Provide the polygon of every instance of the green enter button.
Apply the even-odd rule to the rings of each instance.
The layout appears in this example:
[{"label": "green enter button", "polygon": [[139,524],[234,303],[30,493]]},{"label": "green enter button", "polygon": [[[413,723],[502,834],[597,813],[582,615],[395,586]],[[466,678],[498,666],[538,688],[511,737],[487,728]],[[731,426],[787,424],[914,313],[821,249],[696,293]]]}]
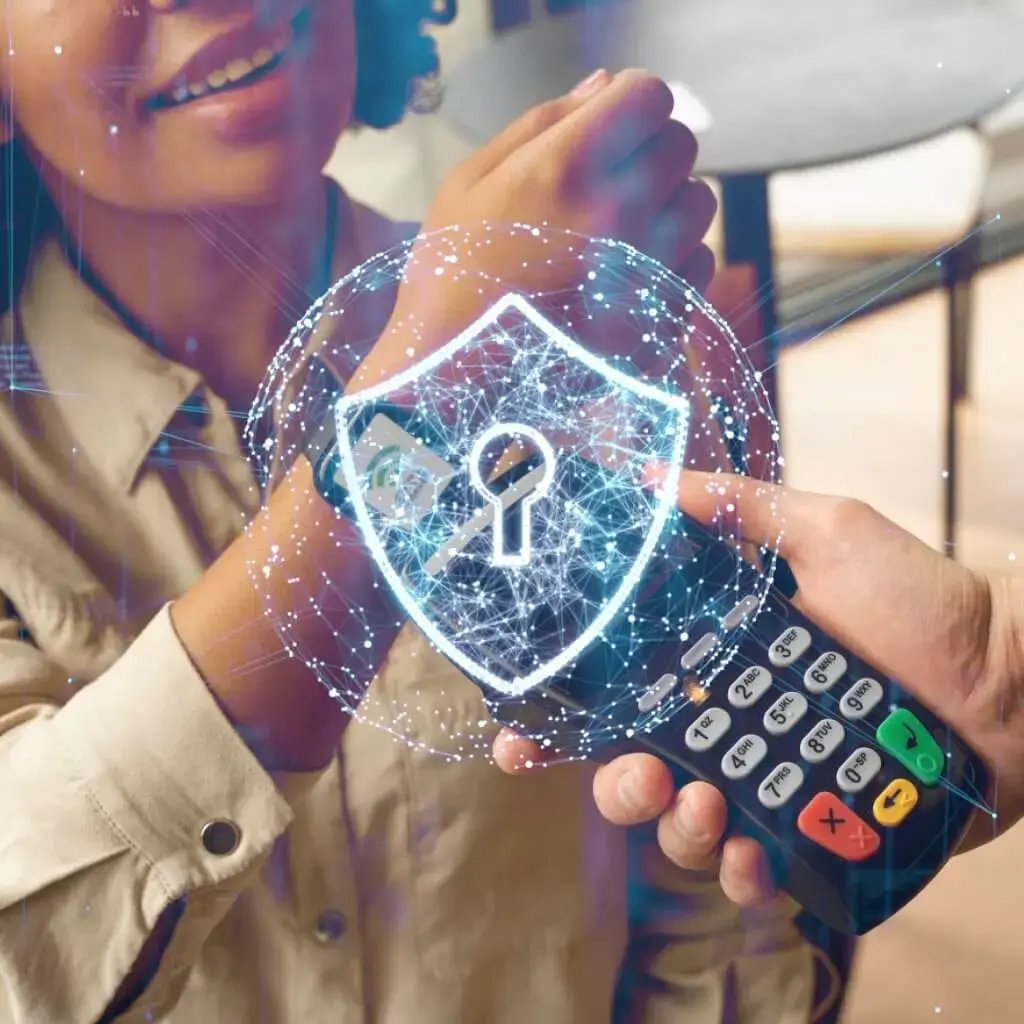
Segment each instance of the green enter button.
[{"label": "green enter button", "polygon": [[916,776],[924,785],[934,785],[941,775],[944,762],[943,751],[921,721],[908,710],[901,708],[892,712],[877,729],[876,736],[879,744]]}]

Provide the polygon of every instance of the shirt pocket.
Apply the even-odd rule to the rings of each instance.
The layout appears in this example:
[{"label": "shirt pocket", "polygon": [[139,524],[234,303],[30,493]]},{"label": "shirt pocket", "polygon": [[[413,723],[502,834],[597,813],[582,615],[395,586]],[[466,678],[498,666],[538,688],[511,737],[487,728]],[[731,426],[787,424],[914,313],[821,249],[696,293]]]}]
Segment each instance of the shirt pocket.
[{"label": "shirt pocket", "polygon": [[[414,640],[411,648],[389,673],[389,699],[408,714],[414,705],[408,696],[415,691],[415,716],[410,725],[412,744],[402,744],[398,755],[407,790],[413,923],[424,968],[436,976],[455,979],[492,958],[589,944],[594,947],[588,970],[599,969],[604,960],[614,972],[621,956],[625,936],[626,854],[624,833],[600,819],[592,798],[593,765],[567,762],[521,776],[506,776],[493,763],[490,744],[497,732],[478,689],[425,644]],[[459,757],[445,758],[444,751],[459,750]]]}]

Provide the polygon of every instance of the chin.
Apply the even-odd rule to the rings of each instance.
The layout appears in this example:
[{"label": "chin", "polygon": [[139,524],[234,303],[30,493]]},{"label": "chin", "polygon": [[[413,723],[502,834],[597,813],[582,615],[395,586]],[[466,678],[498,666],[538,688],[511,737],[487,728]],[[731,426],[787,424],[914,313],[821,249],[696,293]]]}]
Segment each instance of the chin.
[{"label": "chin", "polygon": [[[127,205],[125,198],[135,192],[138,202],[129,204],[170,213],[197,209],[206,206],[274,206],[293,198],[309,188],[319,178],[337,143],[341,129],[325,127],[316,132],[288,133],[246,146],[192,145],[176,147],[175,155],[150,153],[150,173],[141,176],[134,172],[132,186],[120,191],[120,204]],[[148,181],[144,196],[138,196],[140,181]]]},{"label": "chin", "polygon": [[273,206],[293,198],[309,188],[321,174],[333,147],[328,145],[324,150],[308,156],[299,163],[291,154],[275,150],[268,152],[251,152],[220,162],[201,177],[190,175],[189,188],[177,197],[179,203],[186,208],[193,205],[239,206]]},{"label": "chin", "polygon": [[[352,95],[335,81],[322,76],[306,83],[300,99],[293,93],[264,106],[251,102],[244,93],[227,103],[168,118],[144,143],[144,160],[124,162],[134,168],[135,192],[140,182],[150,182],[145,189],[163,210],[187,209],[202,205],[273,205],[286,200],[298,190],[308,189],[321,173],[351,117]],[[149,173],[138,174],[145,167]]]}]

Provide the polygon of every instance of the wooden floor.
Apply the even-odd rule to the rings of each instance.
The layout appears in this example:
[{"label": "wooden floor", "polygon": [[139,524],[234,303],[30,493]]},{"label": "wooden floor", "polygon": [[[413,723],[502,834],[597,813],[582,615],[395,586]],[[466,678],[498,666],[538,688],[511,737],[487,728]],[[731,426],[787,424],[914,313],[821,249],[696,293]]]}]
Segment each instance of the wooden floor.
[{"label": "wooden floor", "polygon": [[[834,331],[814,343],[784,353],[780,367],[780,403],[789,484],[860,497],[937,547],[941,539],[943,384],[945,369],[943,296],[929,295]],[[1016,1024],[1024,1018],[1024,828],[1017,828],[989,847],[956,859],[916,901],[862,942],[844,1024]],[[962,469],[958,558],[976,569],[1020,572],[1024,561],[1024,260],[987,270],[978,283],[971,400],[962,412],[960,436]]]}]

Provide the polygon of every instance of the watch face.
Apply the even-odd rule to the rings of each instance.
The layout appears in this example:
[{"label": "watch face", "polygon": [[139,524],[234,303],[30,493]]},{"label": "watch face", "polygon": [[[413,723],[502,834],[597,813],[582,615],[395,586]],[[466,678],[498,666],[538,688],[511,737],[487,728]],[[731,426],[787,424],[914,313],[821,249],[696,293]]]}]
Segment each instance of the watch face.
[{"label": "watch face", "polygon": [[[351,447],[352,464],[357,477],[363,485],[362,496],[367,507],[383,519],[397,524],[403,530],[412,531],[438,507],[448,485],[457,473],[457,467],[446,461],[424,442],[385,413],[376,413]],[[340,485],[344,483],[344,470],[340,464],[335,481]]]}]

